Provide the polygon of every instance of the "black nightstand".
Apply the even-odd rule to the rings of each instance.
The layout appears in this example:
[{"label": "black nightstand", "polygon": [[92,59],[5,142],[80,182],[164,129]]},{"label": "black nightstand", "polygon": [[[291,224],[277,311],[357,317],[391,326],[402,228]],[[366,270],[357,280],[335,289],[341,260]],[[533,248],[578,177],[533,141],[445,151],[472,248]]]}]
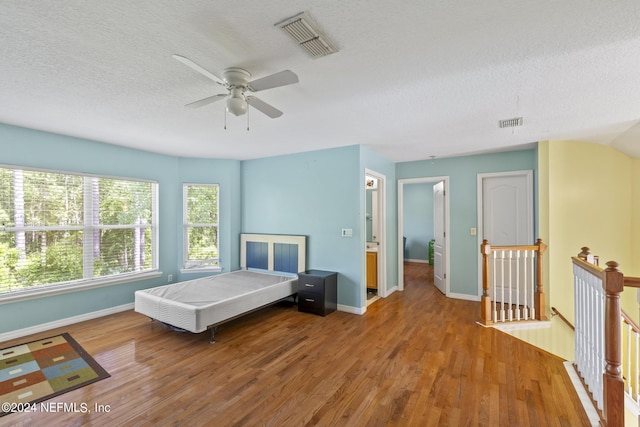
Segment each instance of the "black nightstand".
[{"label": "black nightstand", "polygon": [[324,316],[336,310],[337,308],[337,272],[318,270],[308,270],[298,274],[298,311],[312,313]]}]

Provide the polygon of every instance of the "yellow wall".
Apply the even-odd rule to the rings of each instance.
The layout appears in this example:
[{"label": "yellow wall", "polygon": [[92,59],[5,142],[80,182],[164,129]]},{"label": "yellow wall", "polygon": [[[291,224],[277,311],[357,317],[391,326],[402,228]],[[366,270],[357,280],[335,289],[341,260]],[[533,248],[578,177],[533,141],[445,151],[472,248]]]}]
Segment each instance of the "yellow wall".
[{"label": "yellow wall", "polygon": [[636,277],[640,277],[640,159],[632,159],[632,223],[631,227],[632,245],[632,266],[633,270],[629,272],[629,274]]},{"label": "yellow wall", "polygon": [[[546,263],[548,273],[546,289],[550,306],[554,306],[570,320],[574,320],[573,281],[571,257],[579,253],[582,246],[588,246],[594,255],[599,255],[601,267],[608,260],[618,261],[622,272],[633,271],[632,234],[640,232],[639,209],[631,199],[637,199],[639,189],[633,189],[633,179],[639,180],[638,162],[626,155],[605,145],[568,141],[546,141],[539,144],[539,220],[540,237],[549,245]],[[636,293],[627,291],[623,294],[622,305],[629,314],[636,318],[638,311]],[[632,215],[634,208],[636,215]]]},{"label": "yellow wall", "polygon": [[[547,244],[549,243],[549,148],[549,142],[542,142],[538,144],[538,237]],[[550,307],[554,306],[552,302],[551,294],[552,290],[550,286],[550,259],[554,252],[553,248],[549,247],[543,255],[543,284],[546,295],[546,303],[545,312],[549,318],[551,314]]]}]

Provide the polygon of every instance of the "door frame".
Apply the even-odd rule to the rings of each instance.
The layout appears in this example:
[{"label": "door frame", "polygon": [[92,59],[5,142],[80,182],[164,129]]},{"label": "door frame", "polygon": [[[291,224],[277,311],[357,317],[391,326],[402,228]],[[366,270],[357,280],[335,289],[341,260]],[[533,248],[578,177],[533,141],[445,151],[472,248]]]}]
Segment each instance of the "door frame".
[{"label": "door frame", "polygon": [[482,243],[483,229],[483,179],[490,178],[516,176],[525,176],[527,179],[527,188],[531,193],[528,198],[530,205],[528,211],[528,221],[531,226],[529,239],[532,246],[534,244],[535,226],[534,210],[535,200],[535,190],[533,184],[533,170],[518,170],[511,171],[488,173],[483,173],[477,174],[477,231],[478,281],[478,297],[482,297],[482,255],[479,248]]},{"label": "door frame", "polygon": [[404,209],[403,205],[404,195],[404,184],[431,183],[436,183],[442,181],[444,182],[445,197],[444,201],[445,241],[444,268],[445,274],[445,295],[450,296],[450,246],[450,203],[449,176],[440,176],[436,177],[411,178],[403,179],[398,179],[398,187],[397,191],[398,195],[398,291],[404,291],[404,255],[403,232],[403,217]]},{"label": "door frame", "polygon": [[[365,167],[364,174],[364,178],[368,175],[378,179],[378,212],[380,213],[379,224],[379,239],[377,264],[378,292],[378,296],[383,298],[387,297],[387,283],[386,260],[386,251],[387,241],[386,224],[387,220],[386,203],[387,199],[386,190],[386,181],[387,179],[385,175]],[[363,231],[364,265],[363,263],[364,270],[363,281],[362,279],[364,307],[368,306],[366,300],[367,295],[366,272],[366,224],[364,233]],[[363,185],[363,191],[367,192]]]}]

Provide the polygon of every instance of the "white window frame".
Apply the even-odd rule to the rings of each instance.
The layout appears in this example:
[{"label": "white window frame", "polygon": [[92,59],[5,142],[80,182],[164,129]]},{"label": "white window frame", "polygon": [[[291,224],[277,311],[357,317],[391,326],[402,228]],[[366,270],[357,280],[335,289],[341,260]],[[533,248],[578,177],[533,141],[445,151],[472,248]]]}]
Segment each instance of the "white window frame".
[{"label": "white window frame", "polygon": [[85,198],[83,215],[85,219],[84,224],[80,226],[46,226],[4,227],[0,225],[0,231],[8,232],[25,231],[50,231],[83,230],[83,251],[92,250],[92,237],[86,235],[93,235],[92,230],[99,229],[131,228],[126,225],[105,225],[94,227],[91,221],[87,222],[86,218],[91,218],[93,203],[87,203],[87,194],[91,195],[91,182],[93,178],[100,178],[140,182],[146,182],[151,184],[151,203],[152,207],[151,224],[144,225],[140,228],[151,228],[152,232],[151,263],[151,268],[137,272],[130,272],[98,277],[87,277],[90,266],[85,265],[86,260],[91,258],[83,257],[83,265],[84,279],[39,285],[7,291],[0,293],[0,304],[37,298],[126,283],[160,277],[162,273],[158,271],[159,255],[158,245],[159,241],[158,201],[159,185],[157,181],[125,177],[87,174],[65,171],[0,164],[0,168],[15,170],[31,171],[65,175],[83,176],[83,186]]},{"label": "white window frame", "polygon": [[[221,272],[222,268],[220,264],[220,229],[219,225],[220,211],[220,185],[213,183],[183,183],[183,268],[179,271],[182,273]],[[210,187],[216,187],[218,200],[217,203],[218,211],[217,215],[218,219],[218,223],[188,223],[188,188],[193,186]],[[218,246],[218,258],[205,260],[191,260],[189,256],[189,234],[188,230],[193,227],[216,227],[216,239]],[[218,265],[202,265],[211,261],[216,261]]]}]

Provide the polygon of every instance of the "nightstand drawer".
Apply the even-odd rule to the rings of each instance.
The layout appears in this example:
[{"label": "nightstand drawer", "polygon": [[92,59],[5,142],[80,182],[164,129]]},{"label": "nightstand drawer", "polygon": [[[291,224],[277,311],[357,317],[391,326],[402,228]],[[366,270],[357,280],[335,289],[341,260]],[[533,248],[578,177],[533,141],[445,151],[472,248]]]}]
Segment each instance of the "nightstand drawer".
[{"label": "nightstand drawer", "polygon": [[324,295],[318,294],[302,294],[298,293],[298,307],[299,311],[304,312],[312,313],[321,315],[325,315],[324,304]]},{"label": "nightstand drawer", "polygon": [[299,278],[298,283],[298,293],[304,293],[323,294],[325,287],[324,280],[317,278],[307,276],[303,278]]}]

